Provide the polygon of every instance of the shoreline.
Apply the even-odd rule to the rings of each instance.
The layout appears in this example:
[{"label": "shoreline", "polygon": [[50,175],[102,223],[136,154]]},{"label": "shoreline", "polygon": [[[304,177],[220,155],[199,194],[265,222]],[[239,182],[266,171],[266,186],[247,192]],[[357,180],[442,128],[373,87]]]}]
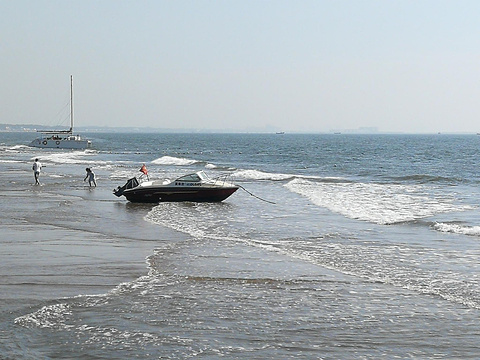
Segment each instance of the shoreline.
[{"label": "shoreline", "polygon": [[25,183],[29,177],[11,188],[0,191],[0,201],[3,210],[0,219],[2,230],[0,237],[0,301],[3,305],[0,310],[0,328],[10,327],[15,318],[59,299],[85,295],[96,295],[106,293],[122,283],[132,281],[149,273],[146,257],[152,255],[159,242],[182,241],[185,237],[181,234],[148,222],[144,218],[152,207],[138,206],[111,198],[108,183],[94,189],[74,188],[66,185],[55,188],[53,184],[36,188]]}]

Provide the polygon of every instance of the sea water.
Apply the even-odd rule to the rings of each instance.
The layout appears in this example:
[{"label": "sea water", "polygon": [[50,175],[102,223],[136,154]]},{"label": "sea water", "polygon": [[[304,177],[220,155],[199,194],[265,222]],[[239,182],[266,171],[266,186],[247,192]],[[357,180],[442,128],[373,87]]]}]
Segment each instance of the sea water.
[{"label": "sea water", "polygon": [[[476,359],[480,357],[480,293],[479,270],[480,242],[479,189],[480,137],[474,135],[224,134],[88,134],[94,148],[82,151],[27,148],[32,134],[2,133],[0,139],[1,202],[0,359],[368,359],[387,358],[442,359]],[[222,203],[188,203],[133,204],[114,196],[111,190],[139,173],[142,163],[147,165],[150,179],[170,179],[203,169],[211,177],[226,175],[243,187]],[[44,166],[40,178],[41,186],[35,186],[31,166],[37,156]],[[86,166],[96,173],[98,188],[92,189],[83,180]]]}]

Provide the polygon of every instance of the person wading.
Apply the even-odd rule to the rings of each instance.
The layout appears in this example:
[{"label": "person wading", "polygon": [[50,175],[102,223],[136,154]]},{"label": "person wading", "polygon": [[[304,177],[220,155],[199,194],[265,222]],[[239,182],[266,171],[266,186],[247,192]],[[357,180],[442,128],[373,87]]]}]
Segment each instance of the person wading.
[{"label": "person wading", "polygon": [[38,158],[36,158],[33,164],[32,169],[34,173],[35,183],[35,185],[40,185],[39,178],[42,166],[42,164],[40,163]]},{"label": "person wading", "polygon": [[86,181],[88,177],[89,186],[91,187],[92,186],[92,182],[95,187],[97,186],[95,178],[95,175],[90,168],[86,168],[86,174],[87,172],[85,179],[84,177],[84,181]]}]

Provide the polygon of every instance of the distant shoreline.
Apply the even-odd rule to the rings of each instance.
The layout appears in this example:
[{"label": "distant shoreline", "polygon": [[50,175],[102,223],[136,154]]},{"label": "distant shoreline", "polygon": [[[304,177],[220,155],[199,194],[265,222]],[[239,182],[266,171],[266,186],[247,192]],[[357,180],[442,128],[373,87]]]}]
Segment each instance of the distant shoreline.
[{"label": "distant shoreline", "polygon": [[[92,127],[76,127],[73,133],[159,133],[212,134],[272,134],[276,135],[280,134],[284,135],[293,134],[317,134],[341,136],[346,135],[419,135],[480,135],[480,132],[432,132],[418,133],[396,132],[382,132],[375,129],[367,128],[351,129],[339,131],[335,130],[321,132],[283,131],[276,131],[273,129],[191,129],[165,128],[139,127],[108,127],[94,126]],[[16,125],[12,124],[0,124],[0,133],[35,133],[44,131],[58,130],[58,127],[29,124]]]}]

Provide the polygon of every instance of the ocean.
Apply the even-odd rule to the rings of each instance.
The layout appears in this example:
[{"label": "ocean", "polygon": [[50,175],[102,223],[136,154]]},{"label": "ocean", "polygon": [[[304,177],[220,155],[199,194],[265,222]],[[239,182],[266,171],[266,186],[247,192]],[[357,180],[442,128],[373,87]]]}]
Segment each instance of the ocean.
[{"label": "ocean", "polygon": [[[93,148],[84,151],[39,149],[27,147],[35,133],[0,133],[0,171],[3,186],[0,190],[0,359],[480,359],[480,213],[480,135],[233,134],[84,134],[93,141]],[[221,203],[187,203],[134,204],[113,195],[112,190],[134,176],[139,177],[142,163],[148,168],[150,179],[171,179],[203,169],[211,177],[227,175],[243,188]],[[34,185],[32,162],[37,157],[43,165],[39,186]],[[86,166],[95,172],[98,186],[92,189],[84,182]]]}]

